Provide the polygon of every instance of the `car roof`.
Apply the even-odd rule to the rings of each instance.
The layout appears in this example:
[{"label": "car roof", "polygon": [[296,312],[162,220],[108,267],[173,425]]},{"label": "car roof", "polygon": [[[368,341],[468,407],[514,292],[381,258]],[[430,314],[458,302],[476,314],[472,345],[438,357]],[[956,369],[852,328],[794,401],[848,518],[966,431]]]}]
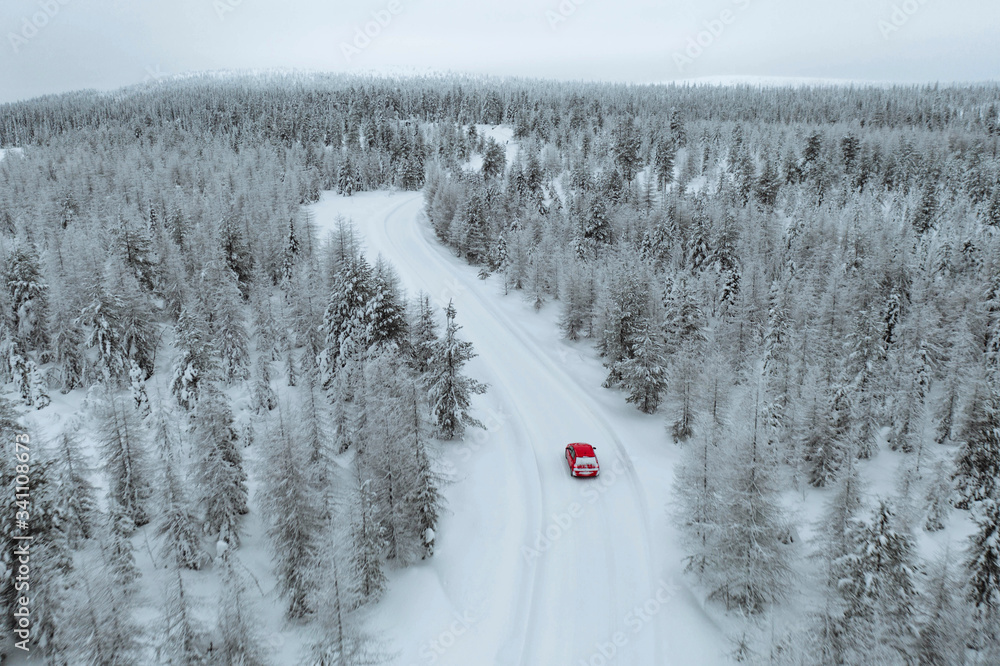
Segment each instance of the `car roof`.
[{"label": "car roof", "polygon": [[571,443],[569,446],[573,447],[578,455],[594,457],[595,453],[592,445],[585,443]]}]

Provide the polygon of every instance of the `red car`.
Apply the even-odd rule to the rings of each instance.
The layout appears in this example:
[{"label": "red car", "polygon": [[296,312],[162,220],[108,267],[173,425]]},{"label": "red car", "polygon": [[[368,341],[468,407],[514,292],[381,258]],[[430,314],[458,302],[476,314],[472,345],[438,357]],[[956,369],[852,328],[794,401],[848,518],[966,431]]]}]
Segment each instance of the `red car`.
[{"label": "red car", "polygon": [[592,476],[596,477],[599,473],[599,464],[596,455],[596,449],[590,445],[585,443],[571,443],[566,447],[565,454],[570,470],[572,476]]}]

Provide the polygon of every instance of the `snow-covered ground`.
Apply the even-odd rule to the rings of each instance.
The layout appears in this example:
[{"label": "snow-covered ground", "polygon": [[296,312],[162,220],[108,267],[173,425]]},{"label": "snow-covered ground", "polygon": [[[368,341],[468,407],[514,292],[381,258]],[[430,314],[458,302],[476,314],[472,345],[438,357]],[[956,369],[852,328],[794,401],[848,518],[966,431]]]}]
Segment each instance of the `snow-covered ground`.
[{"label": "snow-covered ground", "polygon": [[[662,418],[639,413],[614,392],[599,388],[605,372],[589,347],[560,339],[554,306],[536,313],[516,295],[504,297],[495,280],[478,280],[475,272],[436,241],[422,212],[421,194],[372,192],[345,198],[328,192],[311,208],[319,229],[331,228],[338,214],[354,220],[365,239],[371,259],[380,253],[395,266],[410,296],[423,289],[441,306],[454,299],[464,338],[473,342],[480,356],[468,364],[468,373],[491,384],[489,392],[474,401],[477,416],[487,425],[486,431],[469,431],[464,441],[442,444],[446,471],[454,482],[444,488],[449,507],[440,524],[437,552],[432,559],[392,575],[389,591],[373,612],[370,628],[387,638],[399,664],[701,664],[724,663],[727,646],[722,633],[685,584],[676,536],[664,513],[678,452],[664,433]],[[581,440],[596,445],[603,473],[596,479],[571,479],[562,456],[565,444]]]},{"label": "snow-covered ground", "polygon": [[[506,162],[508,169],[517,157],[518,149],[518,144],[513,139],[514,132],[513,127],[506,125],[497,125],[477,124],[476,129],[479,136],[483,136],[487,138],[492,138],[500,145],[505,147],[506,155]],[[483,155],[479,153],[473,153],[470,157],[468,162],[465,167],[476,171],[481,170],[483,163]]]},{"label": "snow-covered ground", "polygon": [[0,148],[0,162],[4,159],[8,153],[15,155],[21,156],[23,153],[23,148]]}]

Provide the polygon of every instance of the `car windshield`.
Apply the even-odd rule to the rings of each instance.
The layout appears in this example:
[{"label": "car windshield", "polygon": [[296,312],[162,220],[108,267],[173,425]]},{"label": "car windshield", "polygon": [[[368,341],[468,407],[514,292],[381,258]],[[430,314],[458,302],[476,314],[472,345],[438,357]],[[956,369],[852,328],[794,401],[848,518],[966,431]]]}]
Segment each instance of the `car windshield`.
[{"label": "car windshield", "polygon": [[587,457],[581,456],[576,458],[576,467],[587,466],[596,466],[597,460],[593,457]]}]

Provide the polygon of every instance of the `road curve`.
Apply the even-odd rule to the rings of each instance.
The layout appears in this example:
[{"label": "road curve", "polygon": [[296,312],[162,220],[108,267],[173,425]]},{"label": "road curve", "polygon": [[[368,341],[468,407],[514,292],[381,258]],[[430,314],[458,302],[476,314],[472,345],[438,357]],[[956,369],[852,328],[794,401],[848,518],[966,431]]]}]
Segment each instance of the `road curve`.
[{"label": "road curve", "polygon": [[[408,293],[424,290],[440,303],[454,300],[463,337],[472,342],[480,357],[476,360],[504,414],[504,424],[489,441],[490,447],[504,447],[507,455],[495,457],[508,465],[496,473],[513,476],[521,498],[496,497],[496,503],[533,514],[522,517],[525,542],[517,545],[519,565],[508,570],[517,593],[510,596],[507,625],[500,645],[483,645],[482,663],[511,664],[587,664],[606,663],[646,665],[663,663],[656,622],[645,622],[633,610],[643,601],[664,593],[654,573],[647,504],[629,457],[599,405],[498,306],[494,287],[477,279],[475,269],[463,264],[435,240],[421,212],[422,197],[401,193],[389,200],[393,203],[368,219],[356,220],[372,257],[380,253],[395,266]],[[561,454],[569,441],[587,441],[597,446],[603,475],[597,480],[570,478]],[[511,544],[496,544],[510,551]]]}]

